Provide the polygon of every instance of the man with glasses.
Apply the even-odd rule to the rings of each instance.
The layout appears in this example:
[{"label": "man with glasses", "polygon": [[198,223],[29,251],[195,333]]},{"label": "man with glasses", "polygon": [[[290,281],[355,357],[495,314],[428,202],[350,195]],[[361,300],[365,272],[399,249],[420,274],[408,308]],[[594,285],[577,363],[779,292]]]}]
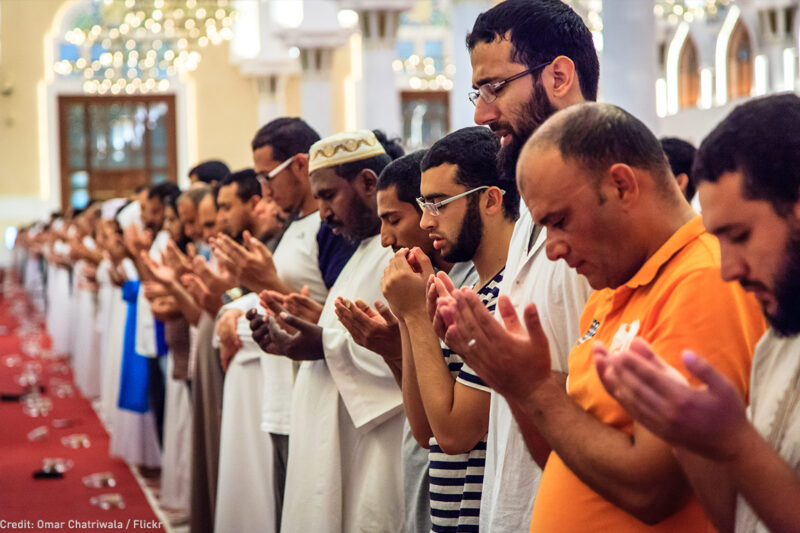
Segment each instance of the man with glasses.
[{"label": "man with glasses", "polygon": [[[557,110],[588,100],[596,100],[599,65],[591,34],[581,19],[570,7],[558,0],[505,0],[480,15],[467,39],[473,73],[473,91],[469,96],[475,107],[475,122],[489,127],[501,140],[498,162],[502,170],[513,183],[519,153],[525,141],[543,121]],[[564,378],[569,350],[579,335],[579,317],[591,290],[587,282],[563,261],[549,261],[545,252],[546,231],[535,225],[523,204],[510,245],[500,292],[507,295],[515,306],[520,307],[532,301],[542,310],[543,323],[553,354],[553,368]],[[526,444],[539,438],[537,432],[516,422],[512,408],[502,396],[492,391],[483,496],[481,500],[480,529],[500,533],[527,530],[546,454],[534,460]]]},{"label": "man with glasses", "polygon": [[527,304],[520,318],[506,295],[499,298],[497,306],[506,328],[486,313],[473,294],[460,290],[438,302],[440,316],[449,325],[445,338],[496,392],[505,396],[516,411],[519,424],[533,425],[552,449],[545,466],[529,528],[534,532],[586,531],[643,532],[708,531],[712,529],[668,444],[649,432],[603,389],[591,353],[597,340],[609,345],[611,353],[626,349],[637,335],[647,340],[676,371],[686,373],[679,356],[684,347],[701,351],[734,382],[739,393],[746,395],[752,349],[764,328],[756,303],[740,286],[721,281],[719,247],[680,192],[658,141],[642,122],[616,106],[588,103],[560,111],[538,129],[524,147],[518,167],[518,186],[535,221],[547,229],[546,253],[553,260],[562,259],[587,278],[594,290],[581,314],[581,334],[570,351],[568,388],[552,374],[549,344],[539,320],[546,315],[536,302]]},{"label": "man with glasses", "polygon": [[391,160],[392,142],[385,150],[374,133],[367,129],[337,134],[318,141],[309,150],[310,182],[322,216],[337,234],[356,244],[357,248],[334,283],[316,322],[291,314],[274,299],[261,297],[272,313],[265,317],[252,310],[248,312],[254,339],[265,351],[285,356],[300,363],[294,388],[290,426],[291,436],[281,530],[287,532],[304,531],[370,531],[393,532],[403,530],[403,501],[401,459],[402,427],[401,396],[390,370],[378,355],[356,344],[336,317],[334,303],[337,297],[373,302],[380,297],[379,277],[391,254],[380,243],[376,198],[377,176]]},{"label": "man with glasses", "polygon": [[[288,359],[264,353],[253,340],[245,312],[259,305],[259,291],[269,290],[284,294],[305,291],[309,298],[321,306],[325,301],[329,289],[355,248],[343,238],[335,235],[319,216],[318,207],[311,190],[308,173],[308,150],[320,137],[303,119],[283,117],[269,122],[257,132],[252,142],[254,167],[261,186],[262,199],[254,210],[256,217],[268,215],[266,200],[272,200],[292,218],[273,255],[259,239],[245,233],[242,246],[222,235],[214,241],[215,253],[221,261],[251,292],[226,306],[218,322],[221,362],[226,372],[224,394],[216,522],[217,529],[222,531],[255,530],[274,519],[276,532],[280,530],[289,446],[289,423],[294,376],[293,363]],[[243,505],[260,512],[240,513]],[[265,499],[274,499],[274,507],[265,504]]]},{"label": "man with glasses", "polygon": [[[426,300],[429,281],[434,275],[431,259],[419,248],[398,250],[386,270],[382,283],[384,295],[400,324],[403,352],[403,402],[412,431],[420,446],[429,447],[431,513],[432,531],[476,530],[478,526],[490,398],[489,389],[455,352],[439,341]],[[488,130],[479,126],[456,131],[436,142],[422,160],[421,196],[417,201],[422,211],[420,227],[427,231],[435,249],[450,263],[473,261],[480,281],[473,287],[485,306],[493,310],[518,209],[519,198],[513,182],[503,179],[495,164],[500,141]]]}]

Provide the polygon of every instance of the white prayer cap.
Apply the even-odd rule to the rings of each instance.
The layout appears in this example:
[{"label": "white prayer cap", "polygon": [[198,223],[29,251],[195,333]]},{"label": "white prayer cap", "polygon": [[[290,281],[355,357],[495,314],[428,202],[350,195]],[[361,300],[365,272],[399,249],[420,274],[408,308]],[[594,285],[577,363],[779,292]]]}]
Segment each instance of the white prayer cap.
[{"label": "white prayer cap", "polygon": [[101,210],[101,216],[103,220],[113,220],[115,217],[117,212],[122,206],[126,204],[127,200],[124,198],[115,198],[103,202]]},{"label": "white prayer cap", "polygon": [[322,139],[313,144],[309,150],[309,173],[318,169],[366,159],[387,153],[386,152],[371,130],[357,130],[355,131],[339,133]]},{"label": "white prayer cap", "polygon": [[125,206],[119,213],[117,217],[119,223],[122,229],[124,230],[132,224],[136,224],[142,230],[141,213],[141,208],[138,201],[134,201]]}]

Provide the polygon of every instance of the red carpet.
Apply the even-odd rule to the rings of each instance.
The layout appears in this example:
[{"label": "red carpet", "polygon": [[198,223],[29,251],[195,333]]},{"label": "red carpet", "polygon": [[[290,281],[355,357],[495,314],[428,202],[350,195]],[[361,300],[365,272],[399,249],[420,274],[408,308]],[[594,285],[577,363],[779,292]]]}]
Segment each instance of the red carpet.
[{"label": "red carpet", "polygon": [[[43,396],[52,400],[52,408],[47,416],[34,418],[26,415],[20,402],[0,401],[0,530],[37,531],[44,529],[59,531],[86,531],[119,530],[164,531],[128,467],[122,460],[109,458],[109,437],[88,401],[82,397],[74,385],[71,370],[64,374],[65,366],[62,362],[27,356],[21,351],[24,344],[15,332],[20,324],[33,324],[42,335],[42,347],[49,347],[49,341],[33,307],[22,290],[0,297],[0,393],[22,393],[23,387],[16,381],[28,362],[40,363],[41,367],[40,382],[46,389]],[[33,479],[33,472],[42,469],[43,458],[61,458],[73,461],[73,467],[60,479]],[[84,485],[82,477],[99,472],[111,472],[116,482],[116,487],[91,488]],[[91,497],[108,493],[121,494],[125,507],[104,510],[90,503]],[[62,444],[62,437],[73,434],[86,434],[90,442],[90,448],[72,449]],[[74,396],[59,398],[56,393],[59,380],[72,384]],[[40,426],[46,426],[49,432],[42,440],[28,441],[28,433]],[[52,421],[66,418],[75,422],[72,427],[55,428]],[[9,367],[16,359],[15,354],[19,355],[19,363]]]}]

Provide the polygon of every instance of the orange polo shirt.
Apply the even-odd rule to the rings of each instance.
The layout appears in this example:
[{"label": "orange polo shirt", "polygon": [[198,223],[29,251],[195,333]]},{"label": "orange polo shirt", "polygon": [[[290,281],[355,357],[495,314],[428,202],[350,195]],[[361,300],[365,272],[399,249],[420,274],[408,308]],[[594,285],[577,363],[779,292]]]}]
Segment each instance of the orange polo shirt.
[{"label": "orange polo shirt", "polygon": [[[591,357],[591,344],[598,339],[613,348],[636,335],[645,339],[664,360],[689,377],[680,357],[684,349],[694,350],[730,379],[745,397],[747,392],[751,360],[755,345],[765,329],[764,319],[756,300],[736,283],[726,283],[720,277],[720,255],[718,241],[704,230],[700,217],[696,217],[684,225],[653,254],[627,283],[615,289],[605,289],[594,292],[586,304],[580,323],[583,336],[572,349],[569,359],[568,393],[580,406],[597,419],[627,433],[633,433],[633,420],[603,388]],[[682,509],[655,526],[649,526],[605,499],[586,485],[566,466],[557,453],[552,452],[546,465],[537,495],[530,530],[536,533],[599,531],[618,533],[649,531],[674,532],[715,531],[695,497]]]}]

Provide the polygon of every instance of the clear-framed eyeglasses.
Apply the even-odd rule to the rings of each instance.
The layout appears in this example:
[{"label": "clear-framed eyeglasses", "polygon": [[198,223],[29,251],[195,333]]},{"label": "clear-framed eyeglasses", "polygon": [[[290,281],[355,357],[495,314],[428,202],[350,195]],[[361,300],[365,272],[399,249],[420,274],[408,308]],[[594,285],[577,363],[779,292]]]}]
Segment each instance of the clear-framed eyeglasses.
[{"label": "clear-framed eyeglasses", "polygon": [[486,83],[478,87],[478,90],[470,91],[467,96],[471,102],[475,105],[480,97],[487,103],[491,103],[495,101],[501,89],[507,84],[513,81],[536,71],[549,65],[553,61],[549,61],[529,69],[525,70],[506,79],[495,82]]},{"label": "clear-framed eyeglasses", "polygon": [[[422,211],[426,211],[433,216],[438,216],[440,213],[440,208],[449,203],[478,191],[490,188],[490,186],[480,186],[465,192],[445,199],[437,202],[429,202],[424,199],[424,197],[418,197],[416,200],[419,207]],[[503,196],[506,192],[504,189],[499,189]]]},{"label": "clear-framed eyeglasses", "polygon": [[257,174],[257,177],[261,185],[263,186],[275,179],[277,175],[291,164],[295,156],[293,155],[274,168],[266,174],[260,173]]}]

